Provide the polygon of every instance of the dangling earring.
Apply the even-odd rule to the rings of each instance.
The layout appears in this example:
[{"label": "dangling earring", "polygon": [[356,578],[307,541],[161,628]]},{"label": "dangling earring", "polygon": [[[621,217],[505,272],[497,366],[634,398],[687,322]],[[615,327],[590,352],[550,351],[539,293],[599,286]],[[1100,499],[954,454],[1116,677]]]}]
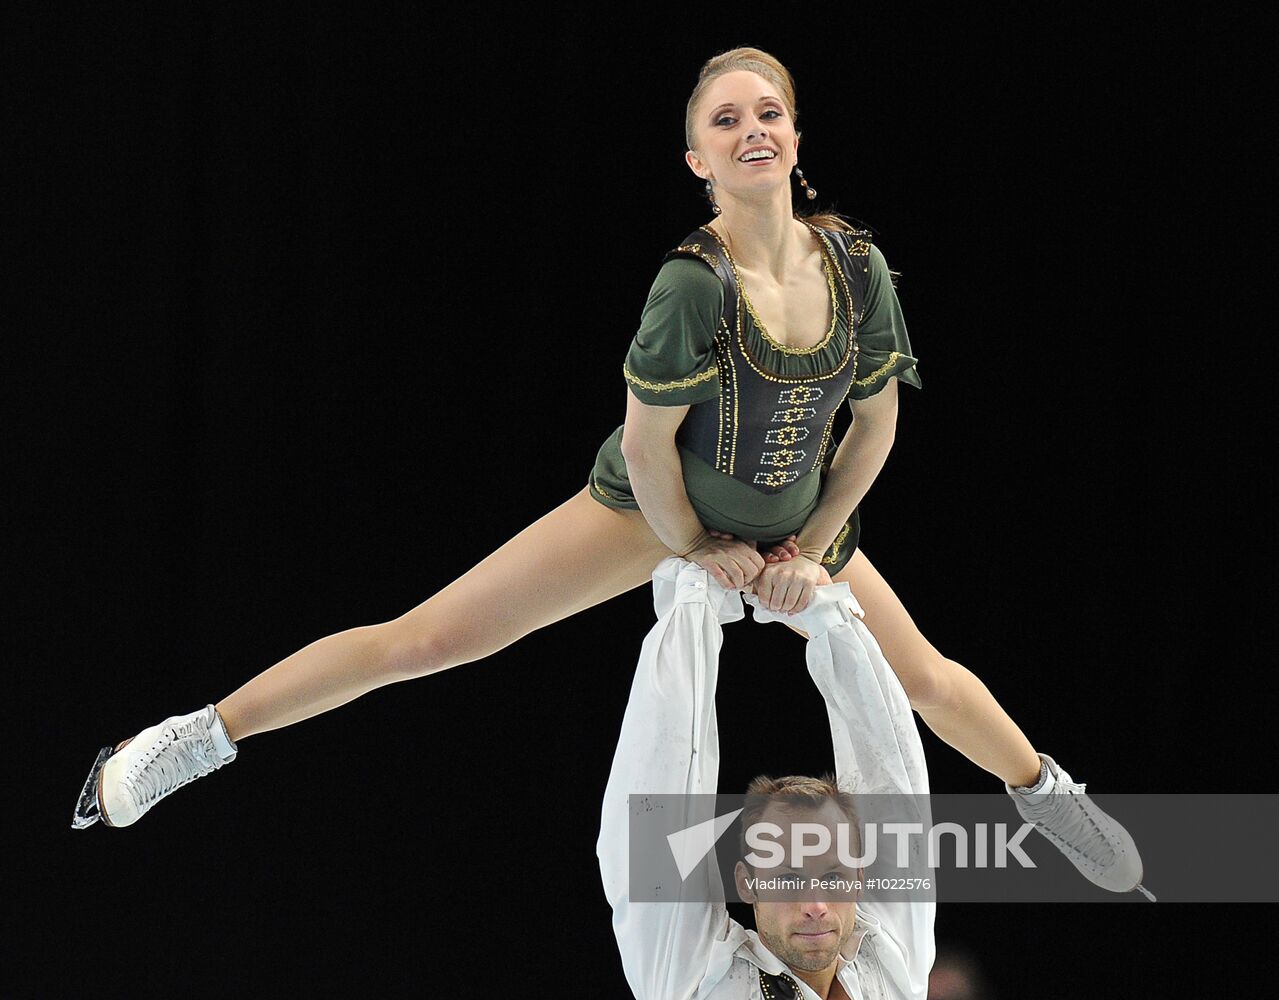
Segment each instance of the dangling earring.
[{"label": "dangling earring", "polygon": [[794,169],[795,175],[799,178],[801,184],[805,190],[807,198],[811,201],[816,198],[816,191],[808,185],[807,181],[803,179],[803,173],[797,165]]},{"label": "dangling earring", "polygon": [[706,194],[712,205],[714,214],[721,214],[721,207],[714,201],[712,185],[709,179],[706,183]]}]

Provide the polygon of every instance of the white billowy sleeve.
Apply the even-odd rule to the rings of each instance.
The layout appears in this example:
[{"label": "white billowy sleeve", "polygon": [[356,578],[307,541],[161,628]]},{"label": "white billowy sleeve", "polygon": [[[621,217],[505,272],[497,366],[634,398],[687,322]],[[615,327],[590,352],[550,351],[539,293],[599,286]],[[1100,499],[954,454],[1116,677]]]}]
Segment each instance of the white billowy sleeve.
[{"label": "white billowy sleeve", "polygon": [[[744,618],[740,592],[725,590],[698,565],[673,555],[662,562],[653,573],[654,604],[658,619],[644,640],[605,794],[597,850],[605,894],[613,910],[613,926],[627,981],[639,1000],[685,1000],[695,994],[711,963],[722,960],[731,924],[725,904],[706,901],[723,895],[709,892],[706,886],[686,883],[673,889],[670,902],[631,902],[629,880],[629,796],[671,794],[710,795],[717,791],[719,748],[714,700],[723,623]],[[718,883],[718,872],[712,864],[707,869]],[[688,826],[702,817],[688,815]]]},{"label": "white billowy sleeve", "polygon": [[[808,634],[806,657],[809,672],[826,702],[840,786],[858,795],[920,796],[902,803],[908,808],[918,808],[918,817],[926,827],[932,822],[927,802],[929,787],[922,745],[907,694],[862,618],[864,613],[845,581],[817,587],[807,609],[794,616],[765,610],[754,594],[743,594],[757,622],[781,621],[793,624]],[[918,902],[878,902],[866,899],[859,902],[859,912],[869,913],[882,931],[866,938],[897,995],[924,1000],[935,953],[934,924],[936,905],[932,899]]]}]

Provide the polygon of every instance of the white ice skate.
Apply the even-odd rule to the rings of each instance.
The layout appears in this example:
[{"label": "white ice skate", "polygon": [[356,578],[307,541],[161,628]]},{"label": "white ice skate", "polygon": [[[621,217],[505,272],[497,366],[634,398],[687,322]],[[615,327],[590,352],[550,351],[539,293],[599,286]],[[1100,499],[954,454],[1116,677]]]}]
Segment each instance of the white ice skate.
[{"label": "white ice skate", "polygon": [[1142,885],[1143,865],[1133,838],[1124,827],[1096,805],[1085,792],[1086,784],[1073,782],[1069,774],[1049,756],[1041,753],[1040,758],[1056,778],[1053,788],[1045,800],[1034,802],[1005,783],[1006,790],[1014,799],[1018,812],[1063,853],[1082,874],[1096,885],[1113,892],[1138,891],[1152,901],[1156,898]]},{"label": "white ice skate", "polygon": [[101,749],[86,781],[73,815],[72,828],[83,829],[100,820],[109,827],[121,827],[133,824],[160,800],[178,788],[219,768],[235,759],[237,747],[230,739],[214,705],[210,705],[187,715],[171,717],[125,741],[113,750],[108,746]]}]

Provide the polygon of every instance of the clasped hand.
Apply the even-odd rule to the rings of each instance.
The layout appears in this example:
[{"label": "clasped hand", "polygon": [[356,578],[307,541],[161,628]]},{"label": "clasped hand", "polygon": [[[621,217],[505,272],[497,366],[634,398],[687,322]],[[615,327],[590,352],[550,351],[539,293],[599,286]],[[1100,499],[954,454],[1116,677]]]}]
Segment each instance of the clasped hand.
[{"label": "clasped hand", "polygon": [[767,557],[761,555],[755,542],[735,539],[731,534],[707,529],[713,540],[687,554],[687,558],[703,567],[726,589],[747,590],[756,594],[764,607],[771,611],[794,614],[803,611],[811,600],[816,587],[832,583],[829,573],[820,563],[800,554],[793,534],[782,544],[772,548]]}]

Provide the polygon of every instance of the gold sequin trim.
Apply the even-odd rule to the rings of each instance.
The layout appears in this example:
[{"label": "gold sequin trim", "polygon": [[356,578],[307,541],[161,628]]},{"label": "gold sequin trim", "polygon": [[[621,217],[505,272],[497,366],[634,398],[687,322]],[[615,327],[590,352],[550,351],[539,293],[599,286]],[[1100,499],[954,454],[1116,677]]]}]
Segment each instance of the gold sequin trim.
[{"label": "gold sequin trim", "polygon": [[753,483],[776,487],[784,486],[798,479],[799,471],[788,471],[776,470],[778,471],[756,472]]},{"label": "gold sequin trim", "polygon": [[638,386],[656,392],[667,391],[675,389],[692,387],[718,375],[718,367],[713,365],[705,371],[695,376],[664,383],[655,383],[644,380],[632,374],[624,361],[623,367],[626,380]]},{"label": "gold sequin trim", "polygon": [[788,389],[780,390],[778,402],[783,403],[802,404],[821,399],[824,394],[823,387],[809,385],[803,385]]},{"label": "gold sequin trim", "polygon": [[810,429],[801,425],[788,425],[781,428],[777,428],[767,431],[765,435],[765,444],[771,444],[791,445],[808,438]]},{"label": "gold sequin trim", "polygon": [[830,327],[820,343],[810,348],[796,348],[781,344],[772,338],[751,303],[731,253],[716,233],[705,226],[700,227],[711,235],[720,246],[733,271],[736,280],[739,303],[739,328],[740,324],[740,305],[744,301],[758,331],[770,348],[789,355],[811,355],[825,348],[830,342],[836,330],[838,319],[838,302],[834,272],[838,267],[833,258],[833,252],[824,236],[813,225],[804,223],[817,238],[831,298],[832,314]]},{"label": "gold sequin trim", "polygon": [[894,351],[891,352],[887,361],[880,367],[865,378],[861,379],[854,377],[854,384],[861,386],[868,386],[872,384],[892,369],[901,356],[900,352]]},{"label": "gold sequin trim", "polygon": [[[740,430],[739,415],[739,389],[735,362],[731,349],[726,344],[724,353],[729,365],[730,379],[732,386],[732,408],[730,454],[728,470],[728,474],[732,475],[735,470],[735,464],[736,446]],[[721,324],[725,337],[729,335],[726,322],[721,317]]]},{"label": "gold sequin trim", "polygon": [[869,255],[870,243],[864,239],[858,239],[849,246],[849,254],[854,256]]},{"label": "gold sequin trim", "polygon": [[828,257],[823,243],[819,239],[819,251],[826,275],[831,301],[831,321],[829,329],[818,344],[810,348],[799,348],[787,346],[773,339],[755,309],[742,283],[734,261],[729,257],[741,292],[741,296],[763,339],[774,349],[788,355],[809,355],[819,352],[829,344],[835,332],[838,318],[838,301],[834,274],[831,261]]},{"label": "gold sequin trim", "polygon": [[[743,320],[741,287],[739,282],[737,294],[736,325],[736,338],[742,354],[747,362],[758,375],[766,380],[786,384],[810,383],[834,378],[839,375],[857,350],[855,319],[855,304],[842,269],[826,234],[810,223],[804,222],[826,247],[835,266],[848,308],[847,320],[848,328],[845,344],[845,352],[838,365],[831,371],[817,375],[795,376],[784,376],[763,367],[763,363],[754,356],[746,342]],[[703,225],[702,230],[719,245],[730,262],[732,257],[715,232]]]},{"label": "gold sequin trim", "polygon": [[[721,381],[721,390],[717,400],[717,410],[718,428],[716,446],[716,470],[721,469],[727,462],[727,454],[725,450],[725,433],[726,417],[730,406],[735,405],[735,400],[730,398],[732,394],[732,388]],[[728,349],[722,338],[717,334],[713,342],[719,365],[727,370],[731,370],[731,360],[728,356]],[[725,325],[721,317],[721,326]]]},{"label": "gold sequin trim", "polygon": [[800,407],[796,406],[783,410],[774,411],[770,422],[781,422],[791,424],[801,421],[806,421],[816,415],[817,411],[814,407]]},{"label": "gold sequin trim", "polygon": [[838,406],[830,415],[825,426],[821,440],[821,446],[817,451],[816,457],[810,472],[816,470],[823,459],[826,453],[828,445],[831,441],[831,431],[836,414],[838,411]]},{"label": "gold sequin trim", "polygon": [[831,546],[829,553],[821,559],[821,563],[829,565],[834,565],[838,560],[840,549],[844,541],[851,530],[851,523],[847,522]]},{"label": "gold sequin trim", "polygon": [[771,465],[783,468],[803,461],[807,451],[803,449],[791,449],[787,448],[769,452],[762,452],[760,460],[761,465]]},{"label": "gold sequin trim", "polygon": [[622,498],[613,496],[601,487],[596,479],[592,476],[591,481],[591,485],[597,493],[606,498],[612,500],[619,502],[625,502]]},{"label": "gold sequin trim", "polygon": [[703,252],[701,243],[679,245],[674,252],[686,252],[694,254],[699,257],[713,268],[718,268],[719,261],[717,256],[712,253]]}]

